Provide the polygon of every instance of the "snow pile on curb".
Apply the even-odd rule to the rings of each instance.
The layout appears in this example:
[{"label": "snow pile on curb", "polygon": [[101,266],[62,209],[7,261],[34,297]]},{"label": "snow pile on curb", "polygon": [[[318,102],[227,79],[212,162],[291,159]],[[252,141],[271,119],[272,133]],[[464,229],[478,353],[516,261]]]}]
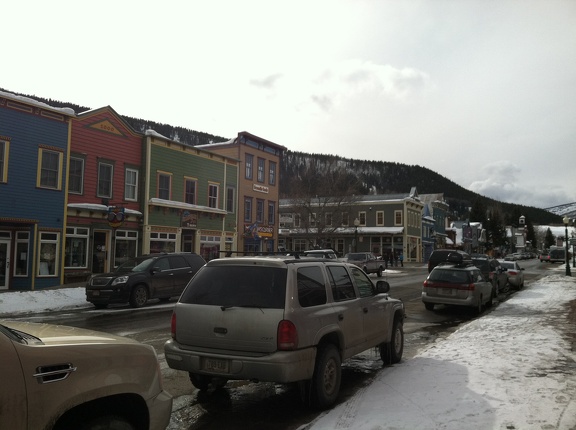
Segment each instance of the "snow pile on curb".
[{"label": "snow pile on curb", "polygon": [[376,377],[373,383],[359,391],[353,398],[331,410],[306,427],[313,430],[346,428],[363,429],[461,429],[465,428],[494,429],[570,429],[576,428],[576,352],[572,347],[576,330],[576,317],[568,304],[576,300],[576,278],[557,275],[551,275],[535,282],[492,311],[466,324],[445,339],[440,340],[414,358],[382,370]]},{"label": "snow pile on curb", "polygon": [[63,288],[44,290],[28,291],[8,292],[0,293],[0,317],[10,315],[22,315],[43,312],[89,307],[93,306],[86,301],[85,288],[81,287],[78,288]]}]

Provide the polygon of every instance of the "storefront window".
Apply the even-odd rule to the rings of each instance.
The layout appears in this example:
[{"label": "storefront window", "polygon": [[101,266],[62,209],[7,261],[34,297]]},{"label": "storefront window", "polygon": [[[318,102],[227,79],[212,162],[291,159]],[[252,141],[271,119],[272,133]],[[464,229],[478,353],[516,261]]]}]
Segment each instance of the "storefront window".
[{"label": "storefront window", "polygon": [[200,239],[201,243],[200,244],[200,255],[207,261],[221,257],[220,256],[220,236],[201,236]]},{"label": "storefront window", "polygon": [[28,276],[29,258],[29,244],[30,232],[16,232],[16,236],[15,267],[15,271],[14,276],[21,276],[23,277]]},{"label": "storefront window", "polygon": [[38,270],[38,277],[55,276],[58,274],[58,257],[59,233],[40,232],[40,250]]},{"label": "storefront window", "polygon": [[159,253],[164,252],[168,253],[175,252],[176,246],[176,233],[166,233],[152,232],[150,235],[150,253]]},{"label": "storefront window", "polygon": [[115,235],[116,241],[115,239],[114,267],[117,267],[129,259],[136,257],[138,238],[138,232],[134,231],[118,230]]},{"label": "storefront window", "polygon": [[72,227],[66,229],[65,268],[87,268],[88,258],[87,252],[88,246],[89,231],[88,228]]}]

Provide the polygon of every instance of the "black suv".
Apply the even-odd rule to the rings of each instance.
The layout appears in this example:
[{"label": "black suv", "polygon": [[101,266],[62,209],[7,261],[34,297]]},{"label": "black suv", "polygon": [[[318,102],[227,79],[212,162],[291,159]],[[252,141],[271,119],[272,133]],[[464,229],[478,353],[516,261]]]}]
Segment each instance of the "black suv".
[{"label": "black suv", "polygon": [[442,263],[450,263],[454,264],[471,263],[471,256],[467,253],[463,251],[459,250],[451,249],[437,249],[432,252],[429,258],[428,263],[428,271],[429,273],[438,265]]},{"label": "black suv", "polygon": [[205,260],[199,255],[194,253],[163,253],[140,256],[129,260],[120,265],[114,272],[95,275],[88,282],[86,286],[86,300],[92,303],[98,308],[104,308],[113,303],[125,303],[129,302],[131,306],[136,308],[144,305],[149,299],[156,298],[163,300],[167,300],[171,297],[180,295],[189,281],[200,268],[205,264]]},{"label": "black suv", "polygon": [[480,269],[484,277],[489,280],[495,288],[497,294],[508,291],[508,280],[507,269],[501,266],[500,262],[496,259],[487,256],[485,257],[478,257],[472,259],[473,264]]}]

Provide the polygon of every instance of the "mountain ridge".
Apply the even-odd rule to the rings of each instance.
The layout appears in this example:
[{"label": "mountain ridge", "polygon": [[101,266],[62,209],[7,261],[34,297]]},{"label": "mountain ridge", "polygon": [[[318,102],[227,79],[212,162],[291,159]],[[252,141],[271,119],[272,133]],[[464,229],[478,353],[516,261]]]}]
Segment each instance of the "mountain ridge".
[{"label": "mountain ridge", "polygon": [[[359,192],[367,194],[383,194],[406,193],[415,186],[420,194],[433,194],[442,193],[450,207],[450,211],[459,218],[466,217],[474,203],[479,203],[487,207],[501,207],[502,212],[514,218],[519,212],[534,224],[562,224],[562,216],[576,217],[576,203],[559,205],[548,209],[543,209],[522,205],[502,202],[473,192],[426,167],[385,161],[372,161],[346,158],[327,154],[312,154],[288,150],[283,155],[280,171],[280,196],[289,197],[298,186],[298,181],[313,179],[316,186],[307,186],[307,192],[318,195],[323,182],[332,181],[335,173],[341,185],[354,182]],[[213,143],[226,142],[227,138],[185,128],[127,116],[119,114],[135,131],[144,132],[150,128],[173,140],[192,146]],[[21,94],[1,88],[0,90],[42,102],[54,107],[63,108],[72,108],[77,114],[93,109],[68,102],[63,102],[32,95]]]}]

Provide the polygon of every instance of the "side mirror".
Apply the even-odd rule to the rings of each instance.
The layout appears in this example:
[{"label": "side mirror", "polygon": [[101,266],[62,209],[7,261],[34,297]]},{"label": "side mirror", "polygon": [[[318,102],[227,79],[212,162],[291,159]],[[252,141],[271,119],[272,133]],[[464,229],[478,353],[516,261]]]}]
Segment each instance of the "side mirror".
[{"label": "side mirror", "polygon": [[382,280],[378,280],[376,284],[376,293],[379,294],[388,293],[390,290],[390,284],[386,281]]}]

